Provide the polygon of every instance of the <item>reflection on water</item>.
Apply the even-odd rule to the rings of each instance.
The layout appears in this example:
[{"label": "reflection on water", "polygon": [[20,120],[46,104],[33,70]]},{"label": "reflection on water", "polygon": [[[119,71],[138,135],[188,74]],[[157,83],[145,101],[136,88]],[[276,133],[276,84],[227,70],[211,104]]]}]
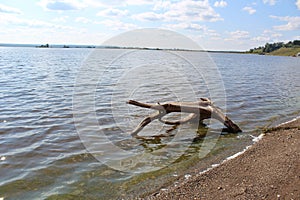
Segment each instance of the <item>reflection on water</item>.
[{"label": "reflection on water", "polygon": [[[157,189],[167,181],[172,181],[192,169],[198,172],[240,150],[252,142],[249,134],[258,135],[260,128],[278,124],[300,115],[300,88],[299,73],[300,59],[287,57],[263,56],[235,54],[211,54],[212,61],[202,52],[180,52],[172,53],[156,51],[97,50],[97,54],[86,49],[46,49],[24,48],[0,48],[0,55],[0,198],[15,199],[71,198],[102,199],[131,198],[148,191]],[[144,140],[132,139],[128,133],[151,111],[125,104],[126,100],[133,99],[150,103],[170,101],[193,101],[202,96],[208,96],[220,107],[227,110],[228,115],[245,131],[240,134],[221,134],[222,124],[213,120],[208,122],[208,127],[199,127],[195,124],[186,124],[175,127],[165,125],[155,121],[148,125],[140,134],[146,136]],[[130,170],[119,171],[112,167],[111,160],[122,161],[122,166],[129,166]],[[139,162],[134,165],[126,160],[118,159],[136,155]],[[168,133],[170,137],[152,137],[161,133]],[[181,114],[171,116],[172,120],[180,118]],[[226,94],[226,107],[221,95]],[[119,150],[110,149],[112,145]],[[110,168],[102,163],[111,164]],[[152,171],[156,166],[160,170]],[[195,66],[195,62],[202,65]],[[74,105],[73,101],[80,103]]]}]

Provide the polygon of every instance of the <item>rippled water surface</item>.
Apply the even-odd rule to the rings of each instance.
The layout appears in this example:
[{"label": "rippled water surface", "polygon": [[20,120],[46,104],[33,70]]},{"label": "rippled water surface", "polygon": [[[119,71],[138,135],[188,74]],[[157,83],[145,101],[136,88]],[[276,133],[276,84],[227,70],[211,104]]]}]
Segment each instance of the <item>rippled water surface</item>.
[{"label": "rippled water surface", "polygon": [[[273,126],[296,117],[300,114],[300,58],[285,57],[213,53],[209,55],[199,52],[176,52],[136,50],[47,49],[33,48],[0,48],[0,198],[9,199],[71,199],[75,198],[94,199],[128,199],[156,191],[173,180],[188,173],[201,171],[252,143],[252,137],[257,136],[264,127]],[[152,112],[146,109],[134,107],[125,103],[130,99],[151,103],[171,101],[195,101],[201,96],[209,97],[220,107],[243,129],[243,133],[235,134],[221,133],[222,125],[216,121],[207,121],[208,127],[203,127],[190,123],[175,127],[163,125],[155,120],[139,133],[145,139],[133,139],[129,133],[141,120]],[[167,137],[152,137],[159,134],[170,135]],[[175,119],[181,118],[180,114],[170,116]]]}]

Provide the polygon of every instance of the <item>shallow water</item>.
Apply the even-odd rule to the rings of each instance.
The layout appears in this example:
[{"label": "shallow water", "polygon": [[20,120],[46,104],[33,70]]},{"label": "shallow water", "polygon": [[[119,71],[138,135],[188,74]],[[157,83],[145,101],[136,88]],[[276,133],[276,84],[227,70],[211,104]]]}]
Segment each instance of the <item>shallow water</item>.
[{"label": "shallow water", "polygon": [[[109,199],[132,198],[155,190],[194,169],[198,172],[241,150],[253,142],[251,135],[257,136],[264,127],[273,126],[300,115],[300,58],[235,54],[188,52],[182,52],[119,50],[10,48],[0,48],[0,198],[9,199],[62,199],[80,197],[88,199]],[[210,97],[216,105],[224,109],[230,118],[240,125],[244,132],[239,134],[221,134],[222,125],[215,120],[207,121],[208,126],[199,128],[197,124],[186,124],[172,128],[155,121],[148,125],[140,134],[146,136],[144,140],[132,139],[128,133],[151,111],[125,104],[126,100],[133,99],[150,103],[170,101],[194,101],[203,96]],[[172,135],[168,137],[150,137],[156,134],[168,134]],[[171,118],[178,119],[182,115],[172,115]]]}]

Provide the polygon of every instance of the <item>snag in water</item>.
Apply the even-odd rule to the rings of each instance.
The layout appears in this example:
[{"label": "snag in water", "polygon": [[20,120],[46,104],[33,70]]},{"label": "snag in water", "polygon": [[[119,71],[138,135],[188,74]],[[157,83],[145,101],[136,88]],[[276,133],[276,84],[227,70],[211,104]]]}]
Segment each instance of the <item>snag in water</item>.
[{"label": "snag in water", "polygon": [[[145,108],[153,109],[159,112],[154,113],[147,117],[133,130],[131,134],[133,137],[137,137],[137,134],[147,125],[154,120],[158,119],[162,123],[170,125],[177,125],[185,123],[198,118],[201,123],[205,119],[213,118],[218,120],[226,126],[229,132],[236,133],[243,131],[218,108],[207,98],[200,98],[199,102],[171,102],[160,104],[161,103],[154,104],[144,103],[132,100],[130,100],[126,103],[133,105]],[[185,118],[181,120],[175,121],[170,121],[164,120],[161,118],[172,112],[177,112],[192,113]]]}]

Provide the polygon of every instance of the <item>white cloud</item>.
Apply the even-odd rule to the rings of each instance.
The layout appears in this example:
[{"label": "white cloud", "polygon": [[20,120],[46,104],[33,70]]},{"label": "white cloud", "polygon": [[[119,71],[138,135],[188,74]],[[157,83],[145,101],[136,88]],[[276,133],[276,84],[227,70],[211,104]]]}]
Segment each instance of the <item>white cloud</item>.
[{"label": "white cloud", "polygon": [[138,28],[138,26],[134,24],[129,23],[125,23],[119,20],[102,20],[104,21],[95,22],[93,23],[100,24],[101,24],[112,29],[113,30],[130,30]]},{"label": "white cloud", "polygon": [[165,18],[166,17],[162,14],[160,14],[153,12],[146,12],[138,14],[132,16],[132,18],[140,21],[153,21],[164,20]]},{"label": "white cloud", "polygon": [[103,10],[97,13],[97,16],[108,17],[122,17],[128,15],[128,10],[122,10],[114,8],[110,8]]},{"label": "white cloud", "polygon": [[175,24],[169,24],[165,25],[166,28],[171,29],[176,29],[174,30],[181,29],[191,30],[198,31],[203,31],[207,30],[206,26],[198,25],[200,24],[190,23],[179,23]]},{"label": "white cloud", "polygon": [[287,23],[283,25],[276,26],[272,27],[276,30],[283,31],[287,31],[300,30],[300,17],[296,16],[298,17],[294,17],[286,16],[285,17],[275,16],[271,15],[270,17],[275,19],[279,19],[278,20],[287,22]]},{"label": "white cloud", "polygon": [[53,21],[67,19],[68,17],[66,16],[62,18],[60,17],[52,20],[51,23],[46,21],[31,19],[27,18],[22,15],[13,15],[6,13],[0,13],[0,28],[1,26],[0,34],[0,40],[4,43],[24,43],[41,44],[45,43],[56,44],[101,44],[104,40],[110,38],[105,33],[101,32],[93,32],[90,30],[84,30],[78,26],[74,27],[62,25],[56,22],[54,23]]},{"label": "white cloud", "polygon": [[86,24],[91,22],[93,21],[89,19],[84,17],[77,17],[75,20],[75,22]]},{"label": "white cloud", "polygon": [[215,7],[226,7],[227,6],[227,2],[222,0],[220,1],[216,1],[214,4]]},{"label": "white cloud", "polygon": [[242,9],[247,12],[251,15],[255,13],[256,11],[254,8],[247,6]]},{"label": "white cloud", "polygon": [[251,41],[259,42],[259,45],[264,44],[268,42],[282,41],[281,37],[284,36],[281,33],[275,32],[272,30],[264,30],[261,34],[255,37],[251,38]]},{"label": "white cloud", "polygon": [[297,35],[293,37],[292,40],[300,40],[300,35]]},{"label": "white cloud", "polygon": [[187,0],[183,0],[185,1],[180,1],[171,5],[169,12],[165,12],[166,16],[168,16],[174,19],[174,17],[179,19],[191,21],[217,21],[222,20],[222,19],[219,14],[217,14],[209,4],[208,0],[199,1]]},{"label": "white cloud", "polygon": [[269,36],[270,37],[271,35],[271,38],[275,38],[275,39],[284,36],[282,34],[272,30],[264,30],[262,34],[262,36]]},{"label": "white cloud", "polygon": [[17,14],[21,14],[21,11],[19,9],[11,7],[1,4],[0,5],[0,13],[6,13]]},{"label": "white cloud", "polygon": [[75,22],[86,24],[89,23],[98,25],[102,25],[109,28],[111,30],[117,31],[124,30],[130,30],[138,28],[138,26],[134,24],[130,23],[126,23],[121,21],[117,18],[102,20],[93,20],[83,17],[77,17],[75,20]]},{"label": "white cloud", "polygon": [[126,4],[131,5],[150,5],[154,3],[153,0],[125,0]]},{"label": "white cloud", "polygon": [[146,5],[153,5],[158,1],[148,0],[113,0],[109,1],[105,0],[39,0],[38,5],[42,6],[45,10],[58,11],[76,10],[80,10],[87,7],[92,7],[111,8],[121,7],[133,5],[139,6]]},{"label": "white cloud", "polygon": [[254,37],[250,40],[258,42],[262,44],[266,43],[270,41],[270,37],[266,36],[256,36],[258,37]]},{"label": "white cloud", "polygon": [[53,22],[60,23],[65,23],[69,17],[70,16],[63,16],[59,17],[52,19]]},{"label": "white cloud", "polygon": [[274,5],[276,4],[276,0],[263,0],[264,5],[265,4]]},{"label": "white cloud", "polygon": [[64,26],[39,20],[22,18],[14,15],[10,15],[3,13],[1,14],[0,12],[0,18],[2,19],[0,22],[0,24],[7,25],[15,25],[13,26],[18,27],[37,28],[43,28],[60,29],[70,29],[72,28],[68,26]]},{"label": "white cloud", "polygon": [[227,40],[234,40],[245,39],[249,39],[249,33],[248,31],[244,31],[239,30],[235,31],[229,32],[230,38],[227,38]]},{"label": "white cloud", "polygon": [[83,3],[76,0],[42,0],[38,2],[38,5],[42,6],[45,10],[56,11],[61,11],[76,10],[80,10],[87,6]]},{"label": "white cloud", "polygon": [[221,34],[218,33],[214,30],[208,29],[210,30],[207,30],[206,34],[211,37],[216,39],[217,38],[221,38]]},{"label": "white cloud", "polygon": [[147,20],[148,21],[154,21],[159,20],[163,21],[186,22],[192,22],[207,21],[211,22],[223,20],[214,10],[209,4],[208,0],[197,1],[191,0],[185,0],[181,1],[163,4],[156,4],[153,9],[161,12],[147,12],[134,15],[133,14],[133,18],[143,21]]},{"label": "white cloud", "polygon": [[153,9],[154,10],[164,10],[168,9],[171,5],[171,2],[166,0],[158,0],[160,1],[155,1],[155,3]]},{"label": "white cloud", "polygon": [[131,5],[135,5],[139,6],[146,5],[152,5],[157,1],[149,0],[109,0],[111,1],[105,0],[82,0],[82,3],[87,6],[96,7],[110,8],[113,7],[119,7]]},{"label": "white cloud", "polygon": [[283,36],[282,34],[278,33],[272,33],[271,36],[273,38],[279,38]]},{"label": "white cloud", "polygon": [[296,3],[295,3],[299,11],[300,9],[300,0],[297,0]]},{"label": "white cloud", "polygon": [[[112,1],[108,1],[94,0],[82,0],[83,5],[93,7],[109,7],[117,5],[119,5],[124,1],[119,0],[121,1],[114,0]],[[113,3],[115,4],[112,4]]]},{"label": "white cloud", "polygon": [[[88,45],[96,44],[100,44],[104,41],[110,37],[108,35],[101,32],[95,32],[87,31],[83,29],[56,29],[44,27],[44,28],[17,27],[16,27],[12,28],[6,28],[4,33],[0,31],[0,42],[11,43],[15,43],[46,44],[46,43],[53,44],[90,44]],[[22,37],[20,37],[20,33],[22,33]]]}]

